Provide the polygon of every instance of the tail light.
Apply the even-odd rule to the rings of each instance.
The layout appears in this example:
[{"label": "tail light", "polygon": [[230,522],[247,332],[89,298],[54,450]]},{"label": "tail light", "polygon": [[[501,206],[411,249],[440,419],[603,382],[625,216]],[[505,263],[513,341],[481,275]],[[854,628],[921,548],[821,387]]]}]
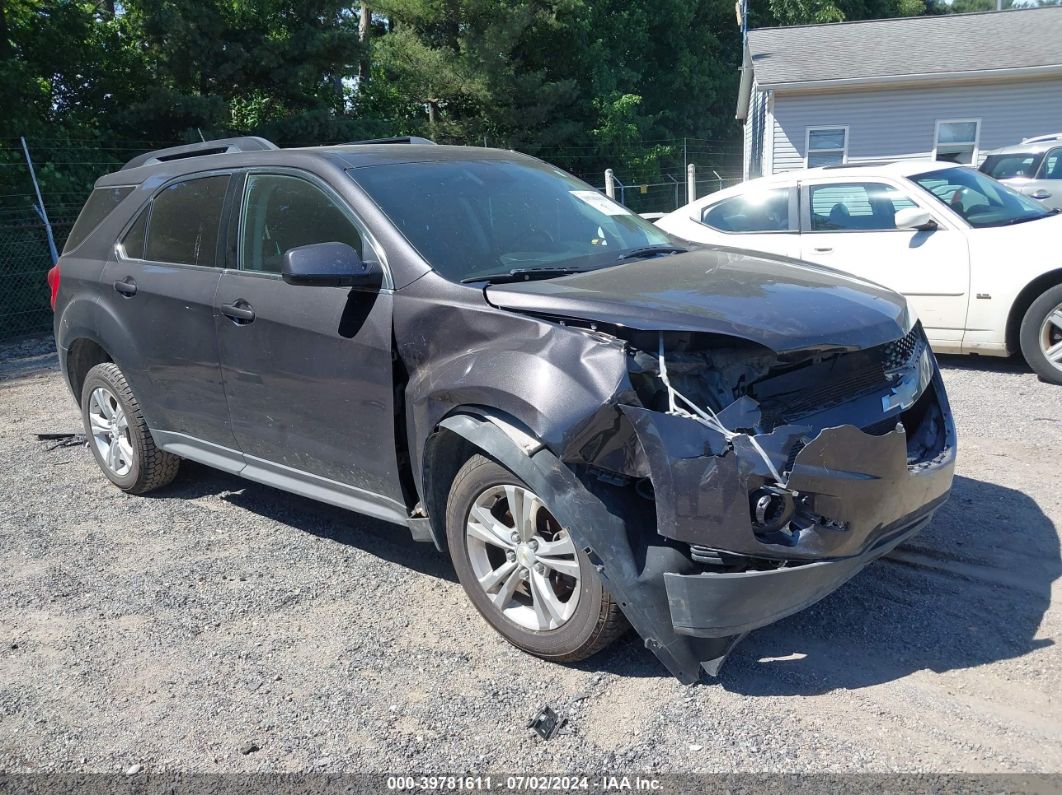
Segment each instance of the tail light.
[{"label": "tail light", "polygon": [[53,311],[56,305],[57,296],[60,284],[60,269],[58,263],[47,272],[47,281],[50,291],[50,304]]}]

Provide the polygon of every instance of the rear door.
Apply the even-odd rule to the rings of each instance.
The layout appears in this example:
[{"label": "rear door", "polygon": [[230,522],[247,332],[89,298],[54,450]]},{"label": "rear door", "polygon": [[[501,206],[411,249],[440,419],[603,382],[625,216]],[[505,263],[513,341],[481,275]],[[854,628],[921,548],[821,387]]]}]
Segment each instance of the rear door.
[{"label": "rear door", "polygon": [[[914,200],[908,192],[885,180],[856,180],[836,178],[805,183],[801,189],[801,259],[833,267],[883,285],[904,295],[920,317],[928,337],[942,350],[958,349],[961,345],[969,299],[969,249],[966,235],[928,205]],[[929,211],[938,224],[937,230],[896,229],[895,215],[898,210],[917,206]]]},{"label": "rear door", "polygon": [[795,185],[784,185],[767,188],[753,188],[744,193],[726,198],[693,211],[690,219],[684,222],[684,229],[671,229],[677,234],[696,241],[714,243],[795,258],[800,256],[799,223]]},{"label": "rear door", "polygon": [[230,231],[229,266],[222,276],[216,298],[217,334],[233,430],[247,463],[245,476],[384,518],[405,518],[396,457],[391,335],[392,289],[361,293],[350,288],[288,285],[280,276],[283,255],[289,248],[316,243],[339,242],[351,244],[364,258],[380,260],[363,225],[337,193],[313,175],[291,170],[252,171],[242,176],[240,211]]},{"label": "rear door", "polygon": [[113,352],[141,405],[158,440],[167,446],[206,443],[223,448],[215,465],[230,469],[239,469],[221,375],[213,314],[214,298],[222,274],[219,265],[219,232],[231,176],[226,172],[182,178],[164,186],[132,221],[115,247],[115,256],[103,268],[100,306],[110,327],[107,336],[116,348]]}]

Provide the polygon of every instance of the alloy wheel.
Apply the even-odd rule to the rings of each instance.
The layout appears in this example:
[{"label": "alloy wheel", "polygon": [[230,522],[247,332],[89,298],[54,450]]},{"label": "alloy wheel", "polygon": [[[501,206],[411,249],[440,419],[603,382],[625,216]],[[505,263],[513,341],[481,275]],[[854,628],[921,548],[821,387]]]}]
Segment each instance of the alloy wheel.
[{"label": "alloy wheel", "polygon": [[471,565],[480,586],[500,613],[523,628],[535,631],[555,630],[564,625],[575,612],[580,594],[580,567],[574,543],[534,492],[515,485],[499,485],[487,488],[474,500],[466,520],[465,543]]},{"label": "alloy wheel", "polygon": [[1040,333],[1040,347],[1046,359],[1057,369],[1062,370],[1062,303],[1048,313],[1041,326]]},{"label": "alloy wheel", "polygon": [[90,397],[88,411],[92,437],[102,462],[113,475],[123,477],[129,473],[133,466],[134,454],[129,432],[128,421],[125,412],[115,395],[103,387],[94,389]]}]

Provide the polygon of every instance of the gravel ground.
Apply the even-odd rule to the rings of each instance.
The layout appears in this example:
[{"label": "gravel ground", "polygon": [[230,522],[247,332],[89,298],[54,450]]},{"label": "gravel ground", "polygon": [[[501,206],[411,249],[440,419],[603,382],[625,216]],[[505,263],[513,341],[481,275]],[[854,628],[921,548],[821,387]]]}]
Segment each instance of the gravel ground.
[{"label": "gravel ground", "polygon": [[[1062,614],[1059,591],[1062,492],[1057,488],[1062,437],[1062,389],[1041,383],[1018,363],[946,359],[944,375],[960,430],[961,450],[954,497],[925,532],[811,609],[753,634],[736,650],[716,685],[680,686],[633,636],[577,667],[555,666],[519,653],[490,631],[463,596],[448,561],[396,528],[187,463],[173,486],[152,497],[127,497],[107,483],[85,447],[55,447],[35,439],[36,431],[80,430],[79,414],[62,383],[46,340],[0,348],[0,771],[120,771],[140,764],[146,771],[601,772],[781,771],[1062,772]],[[546,702],[568,717],[567,733],[544,743],[525,728],[529,715]]]}]

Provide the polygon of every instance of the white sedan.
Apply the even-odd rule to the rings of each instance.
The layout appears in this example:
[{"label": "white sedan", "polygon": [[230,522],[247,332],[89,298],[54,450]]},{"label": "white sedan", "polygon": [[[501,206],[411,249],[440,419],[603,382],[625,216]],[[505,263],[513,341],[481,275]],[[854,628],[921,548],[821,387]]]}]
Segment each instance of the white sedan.
[{"label": "white sedan", "polygon": [[881,284],[903,294],[919,316],[935,351],[949,353],[972,353],[1005,356],[1020,350],[1031,367],[1045,380],[1062,385],[1062,216],[971,168],[933,161],[899,161],[890,163],[833,166],[785,173],[752,181],[712,194],[664,216],[656,223],[665,230],[687,240],[773,253],[829,266]]}]

